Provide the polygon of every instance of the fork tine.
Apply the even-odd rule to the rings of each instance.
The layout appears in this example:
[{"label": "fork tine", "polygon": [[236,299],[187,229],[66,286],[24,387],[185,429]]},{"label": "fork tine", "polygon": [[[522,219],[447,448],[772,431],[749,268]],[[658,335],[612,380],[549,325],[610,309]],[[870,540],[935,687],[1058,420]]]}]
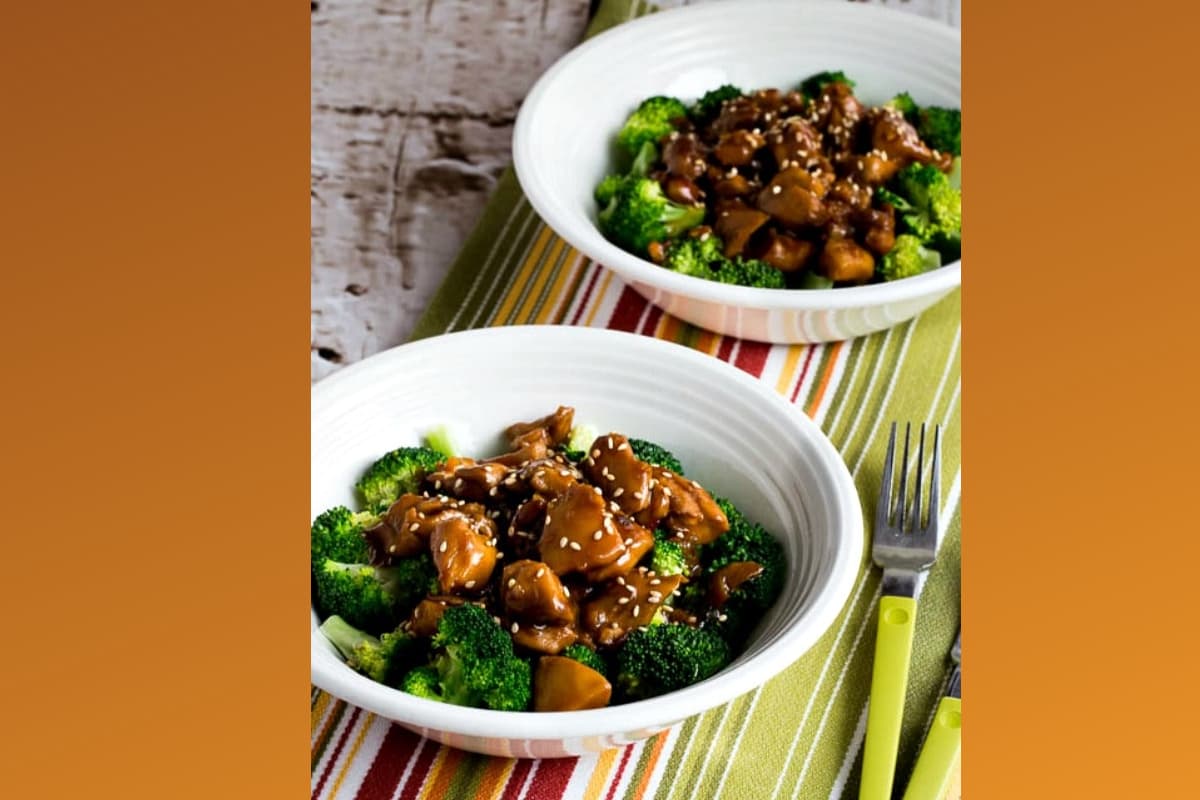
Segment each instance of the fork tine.
[{"label": "fork tine", "polygon": [[895,443],[897,423],[893,422],[891,428],[883,470],[879,500],[876,507],[876,532],[877,536],[890,523],[892,507],[891,494],[893,475]]},{"label": "fork tine", "polygon": [[895,527],[901,532],[905,532],[905,523],[908,518],[906,513],[908,505],[907,494],[907,486],[910,432],[911,424],[906,422],[903,454],[901,462],[897,503],[898,513]]},{"label": "fork tine", "polygon": [[918,447],[915,484],[913,494],[912,526],[913,530],[920,530],[922,526],[922,503],[921,498],[922,490],[925,485],[923,481],[924,445],[926,429],[926,424],[922,422]]},{"label": "fork tine", "polygon": [[926,529],[932,532],[935,544],[940,536],[938,518],[940,503],[941,444],[940,439],[940,426],[935,426],[934,433],[933,454],[931,466],[931,476],[929,492],[929,511]]}]

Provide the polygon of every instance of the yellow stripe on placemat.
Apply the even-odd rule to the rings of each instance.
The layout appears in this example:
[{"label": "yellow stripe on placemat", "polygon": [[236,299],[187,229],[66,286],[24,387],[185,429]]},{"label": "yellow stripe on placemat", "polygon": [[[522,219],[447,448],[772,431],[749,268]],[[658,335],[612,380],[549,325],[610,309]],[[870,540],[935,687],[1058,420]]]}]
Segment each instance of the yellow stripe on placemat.
[{"label": "yellow stripe on placemat", "polygon": [[592,299],[592,307],[583,323],[587,326],[591,327],[601,305],[601,301],[606,295],[610,284],[613,278],[613,272],[605,270],[603,279],[601,283]]},{"label": "yellow stripe on placemat", "polygon": [[[544,261],[537,270],[536,278],[523,303],[513,323],[518,324],[528,321],[537,306],[538,299],[555,269],[555,265],[562,257],[566,244],[564,240],[556,236]],[[526,265],[536,269],[538,264],[536,260],[531,258]]]},{"label": "yellow stripe on placemat", "polygon": [[505,292],[504,298],[492,319],[497,320],[503,320],[511,314],[521,293],[521,288],[527,282],[547,245],[552,235],[551,229],[543,224],[533,244],[522,263],[520,268]]},{"label": "yellow stripe on placemat", "polygon": [[563,266],[550,289],[549,298],[538,312],[533,322],[543,324],[549,322],[552,316],[562,303],[571,297],[575,292],[563,292],[566,286],[574,286],[577,277],[580,273],[582,266],[586,261],[577,250],[569,249]]},{"label": "yellow stripe on placemat", "polygon": [[782,368],[780,376],[776,384],[776,391],[782,395],[786,395],[789,387],[796,376],[796,372],[799,361],[804,350],[804,346],[793,346],[790,347]]},{"label": "yellow stripe on placemat", "polygon": [[607,785],[607,780],[612,770],[613,764],[620,749],[612,748],[603,752],[598,758],[591,777],[584,791],[584,800],[598,800]]},{"label": "yellow stripe on placemat", "polygon": [[336,779],[328,793],[330,797],[335,797],[359,751],[375,717],[374,713],[367,713],[360,722],[361,728],[356,737],[353,744],[344,761]]}]

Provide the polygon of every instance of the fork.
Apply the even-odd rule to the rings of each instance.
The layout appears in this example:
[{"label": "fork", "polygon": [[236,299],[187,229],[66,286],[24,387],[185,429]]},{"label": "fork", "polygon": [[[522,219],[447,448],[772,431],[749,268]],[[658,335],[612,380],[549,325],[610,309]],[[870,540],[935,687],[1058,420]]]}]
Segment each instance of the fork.
[{"label": "fork", "polygon": [[948,788],[954,766],[959,758],[961,746],[961,630],[949,655],[955,666],[951,674],[948,689],[939,702],[930,730],[923,745],[902,800],[941,800]]},{"label": "fork", "polygon": [[910,424],[906,424],[898,488],[893,502],[892,482],[895,466],[897,423],[892,423],[874,529],[872,556],[876,564],[884,567],[859,800],[891,800],[896,761],[911,655],[916,607],[917,576],[934,563],[939,536],[938,512],[940,501],[940,427],[934,427],[928,494],[927,518],[922,525],[922,494],[926,486],[924,476],[925,424],[921,426],[911,505],[908,501]]}]

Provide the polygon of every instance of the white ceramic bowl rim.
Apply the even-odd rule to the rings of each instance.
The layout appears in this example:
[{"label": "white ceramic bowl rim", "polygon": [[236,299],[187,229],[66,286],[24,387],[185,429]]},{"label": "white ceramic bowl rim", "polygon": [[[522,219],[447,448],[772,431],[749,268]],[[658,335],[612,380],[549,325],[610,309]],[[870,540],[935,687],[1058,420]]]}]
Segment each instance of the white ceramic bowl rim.
[{"label": "white ceramic bowl rim", "polygon": [[[621,24],[586,41],[555,62],[534,85],[523,102],[514,127],[513,154],[517,177],[529,202],[546,223],[576,249],[595,254],[599,262],[625,276],[679,295],[740,307],[809,310],[853,308],[865,304],[903,301],[950,289],[961,283],[961,261],[952,262],[930,272],[897,281],[861,286],[826,289],[766,289],[728,285],[669,271],[622,249],[601,236],[585,242],[578,234],[576,221],[568,208],[551,202],[554,193],[541,179],[541,171],[535,165],[538,154],[528,145],[543,96],[572,64],[609,45],[611,40],[639,33],[670,32],[684,14],[689,20],[705,15],[717,17],[731,13],[725,3],[714,2],[699,6],[686,6],[658,12]],[[960,33],[944,23],[876,5],[822,3],[821,13],[844,15],[849,25],[862,15],[876,15],[901,30],[907,26],[959,43]],[[739,0],[737,13],[752,17],[757,9],[781,5],[779,0]]]},{"label": "white ceramic bowl rim", "polygon": [[[313,403],[331,401],[352,390],[357,375],[386,360],[405,357],[432,341],[508,336],[515,351],[524,337],[555,337],[577,353],[593,348],[634,348],[657,353],[658,357],[695,365],[697,369],[718,369],[748,392],[787,408],[800,434],[805,436],[833,485],[832,523],[844,531],[826,582],[803,617],[805,625],[792,625],[765,649],[709,679],[676,692],[645,700],[593,710],[565,712],[506,712],[451,705],[413,697],[357,674],[339,661],[313,658],[311,682],[354,704],[376,710],[410,725],[472,736],[504,738],[515,736],[537,739],[608,735],[648,726],[663,727],[737,697],[766,682],[809,649],[830,626],[850,594],[862,557],[863,521],[856,488],[842,458],[815,423],[771,389],[736,367],[684,346],[631,333],[581,327],[532,325],[470,330],[406,344],[347,367],[312,386]],[[332,646],[319,631],[313,614],[310,646],[332,651]]]}]

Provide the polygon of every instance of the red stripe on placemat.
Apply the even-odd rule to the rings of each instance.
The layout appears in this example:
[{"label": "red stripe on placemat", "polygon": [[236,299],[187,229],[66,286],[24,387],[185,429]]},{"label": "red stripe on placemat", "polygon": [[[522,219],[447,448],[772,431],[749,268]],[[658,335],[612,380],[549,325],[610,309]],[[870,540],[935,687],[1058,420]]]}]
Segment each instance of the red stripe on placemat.
[{"label": "red stripe on placemat", "polygon": [[419,736],[397,725],[391,725],[386,734],[380,748],[365,777],[356,796],[357,800],[386,800],[394,794],[405,769],[421,740]]},{"label": "red stripe on placemat", "polygon": [[810,345],[799,375],[796,380],[795,388],[790,398],[790,402],[795,403],[802,385],[812,361],[817,347],[814,345]]},{"label": "red stripe on placemat", "polygon": [[546,759],[540,760],[526,796],[530,800],[560,800],[569,782],[571,776],[578,761],[575,757],[566,758]]},{"label": "red stripe on placemat", "polygon": [[598,265],[594,265],[593,273],[587,285],[578,307],[573,317],[570,322],[571,325],[577,325],[582,317],[584,310],[587,308],[588,302],[595,287],[602,270]]},{"label": "red stripe on placemat", "polygon": [[646,308],[647,301],[630,288],[624,287],[608,324],[607,328],[628,332],[635,332],[638,322]]},{"label": "red stripe on placemat", "polygon": [[717,358],[724,361],[728,361],[732,352],[736,340],[731,337],[723,336],[716,355]]},{"label": "red stripe on placemat", "polygon": [[632,752],[635,747],[634,745],[629,745],[624,748],[623,753],[614,776],[613,777],[608,791],[606,795],[606,800],[613,800],[624,771],[629,761]]},{"label": "red stripe on placemat", "polygon": [[337,742],[328,762],[312,794],[313,800],[319,797],[346,742],[350,732],[354,727],[362,710],[356,707]]},{"label": "red stripe on placemat", "polygon": [[532,759],[518,759],[511,773],[502,796],[500,800],[517,800],[528,776],[535,763]]},{"label": "red stripe on placemat", "polygon": [[764,368],[771,348],[770,344],[754,341],[747,341],[743,340],[733,364],[755,377],[760,377]]},{"label": "red stripe on placemat", "polygon": [[428,739],[423,739],[421,745],[421,749],[411,772],[397,800],[415,800],[428,775],[430,767],[437,754],[439,747],[438,743]]},{"label": "red stripe on placemat", "polygon": [[641,331],[642,335],[653,336],[663,312],[661,308],[656,305],[652,305],[645,322],[642,327]]}]

